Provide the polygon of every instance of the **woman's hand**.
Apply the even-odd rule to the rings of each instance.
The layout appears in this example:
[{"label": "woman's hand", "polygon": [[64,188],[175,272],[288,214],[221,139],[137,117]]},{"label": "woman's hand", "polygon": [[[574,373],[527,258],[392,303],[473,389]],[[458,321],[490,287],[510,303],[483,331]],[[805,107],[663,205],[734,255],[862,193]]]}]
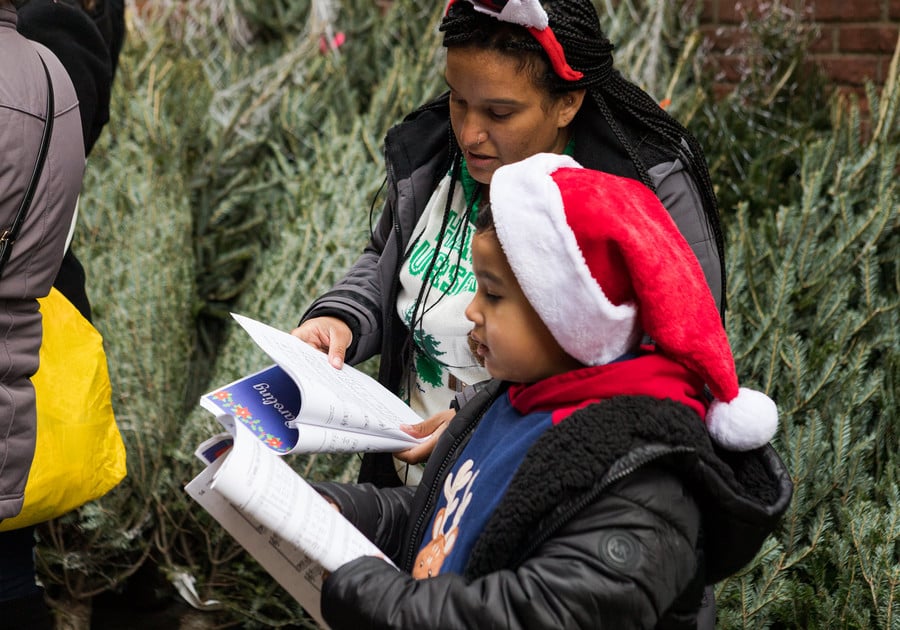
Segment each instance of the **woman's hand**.
[{"label": "woman's hand", "polygon": [[401,429],[406,433],[416,438],[430,437],[430,439],[409,449],[394,454],[395,459],[411,464],[419,463],[425,460],[431,453],[437,440],[456,413],[455,409],[446,409],[415,425],[401,425]]},{"label": "woman's hand", "polygon": [[291,331],[292,334],[318,350],[327,353],[329,362],[334,368],[339,369],[343,366],[346,352],[352,341],[352,331],[346,323],[335,317],[324,316],[310,319],[306,321],[300,326]]}]

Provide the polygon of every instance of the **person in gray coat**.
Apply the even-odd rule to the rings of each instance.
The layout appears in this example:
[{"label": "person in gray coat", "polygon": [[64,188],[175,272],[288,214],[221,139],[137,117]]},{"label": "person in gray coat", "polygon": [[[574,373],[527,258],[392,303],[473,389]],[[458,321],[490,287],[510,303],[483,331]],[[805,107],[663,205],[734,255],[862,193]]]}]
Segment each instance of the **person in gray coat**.
[{"label": "person in gray coat", "polygon": [[[30,181],[47,116],[48,83],[41,61],[47,66],[53,87],[52,135],[42,173],[18,237],[0,277],[0,520],[14,516],[21,510],[25,486],[34,453],[36,430],[35,396],[30,377],[36,372],[42,336],[42,324],[37,299],[48,294],[60,267],[82,180],[85,156],[79,108],[73,84],[61,62],[45,47],[28,40],[17,32],[17,10],[11,0],[0,0],[0,181],[0,228],[10,227]],[[33,533],[28,529],[0,534],[0,620],[28,628],[49,627],[49,618],[39,605],[40,591],[34,580]],[[33,608],[40,620],[23,617]]]}]

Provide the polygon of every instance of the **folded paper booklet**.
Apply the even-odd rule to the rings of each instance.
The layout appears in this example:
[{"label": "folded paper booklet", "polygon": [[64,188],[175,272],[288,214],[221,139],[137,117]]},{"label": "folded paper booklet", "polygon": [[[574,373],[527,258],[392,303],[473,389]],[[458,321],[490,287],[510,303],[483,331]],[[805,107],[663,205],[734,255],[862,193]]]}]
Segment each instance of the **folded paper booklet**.
[{"label": "folded paper booklet", "polygon": [[246,427],[276,453],[343,452],[396,452],[416,445],[419,441],[400,430],[400,424],[415,424],[422,420],[403,401],[366,374],[348,365],[337,371],[327,362],[327,355],[314,349],[294,336],[246,317],[234,314],[234,318],[276,364],[201,396],[201,406],[217,416],[231,416]]},{"label": "folded paper booklet", "polygon": [[234,422],[230,428],[233,432],[216,436],[202,443],[195,453],[208,466],[185,487],[187,493],[218,521],[308,613],[321,627],[327,627],[321,615],[320,596],[323,571],[333,571],[345,563],[364,555],[383,556],[382,552],[337,511],[281,458],[257,439],[246,425]]},{"label": "folded paper booklet", "polygon": [[219,522],[323,628],[319,601],[323,571],[333,571],[343,564],[364,555],[384,556],[371,542],[325,500],[280,456],[291,453],[304,452],[398,451],[418,443],[399,429],[400,424],[412,424],[421,421],[404,403],[370,377],[347,365],[339,371],[328,364],[326,356],[289,334],[243,316],[232,315],[276,364],[202,396],[200,405],[214,414],[226,431],[203,442],[194,452],[207,467],[185,486],[186,492]]}]

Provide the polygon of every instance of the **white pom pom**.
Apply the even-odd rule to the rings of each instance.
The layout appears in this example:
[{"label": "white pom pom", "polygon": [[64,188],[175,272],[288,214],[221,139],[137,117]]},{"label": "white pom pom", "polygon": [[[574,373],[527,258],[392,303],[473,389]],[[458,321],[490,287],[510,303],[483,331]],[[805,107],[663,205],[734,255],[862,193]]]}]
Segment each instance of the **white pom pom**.
[{"label": "white pom pom", "polygon": [[707,413],[706,422],[711,438],[721,446],[730,450],[745,451],[761,447],[771,440],[777,428],[778,412],[775,403],[763,393],[740,387],[738,395],[731,402],[713,401]]}]

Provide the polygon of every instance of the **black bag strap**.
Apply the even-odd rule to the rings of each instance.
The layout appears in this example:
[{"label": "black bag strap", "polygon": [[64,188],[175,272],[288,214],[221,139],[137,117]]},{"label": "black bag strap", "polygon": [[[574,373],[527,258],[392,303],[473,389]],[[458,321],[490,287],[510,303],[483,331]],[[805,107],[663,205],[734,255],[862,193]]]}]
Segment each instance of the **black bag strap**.
[{"label": "black bag strap", "polygon": [[54,95],[51,77],[48,69],[42,57],[38,55],[45,72],[47,83],[47,105],[45,122],[39,150],[31,177],[20,206],[11,226],[0,232],[0,275],[2,275],[4,267],[10,256],[12,247],[17,238],[26,214],[36,190],[47,154],[53,125],[54,113]]}]

